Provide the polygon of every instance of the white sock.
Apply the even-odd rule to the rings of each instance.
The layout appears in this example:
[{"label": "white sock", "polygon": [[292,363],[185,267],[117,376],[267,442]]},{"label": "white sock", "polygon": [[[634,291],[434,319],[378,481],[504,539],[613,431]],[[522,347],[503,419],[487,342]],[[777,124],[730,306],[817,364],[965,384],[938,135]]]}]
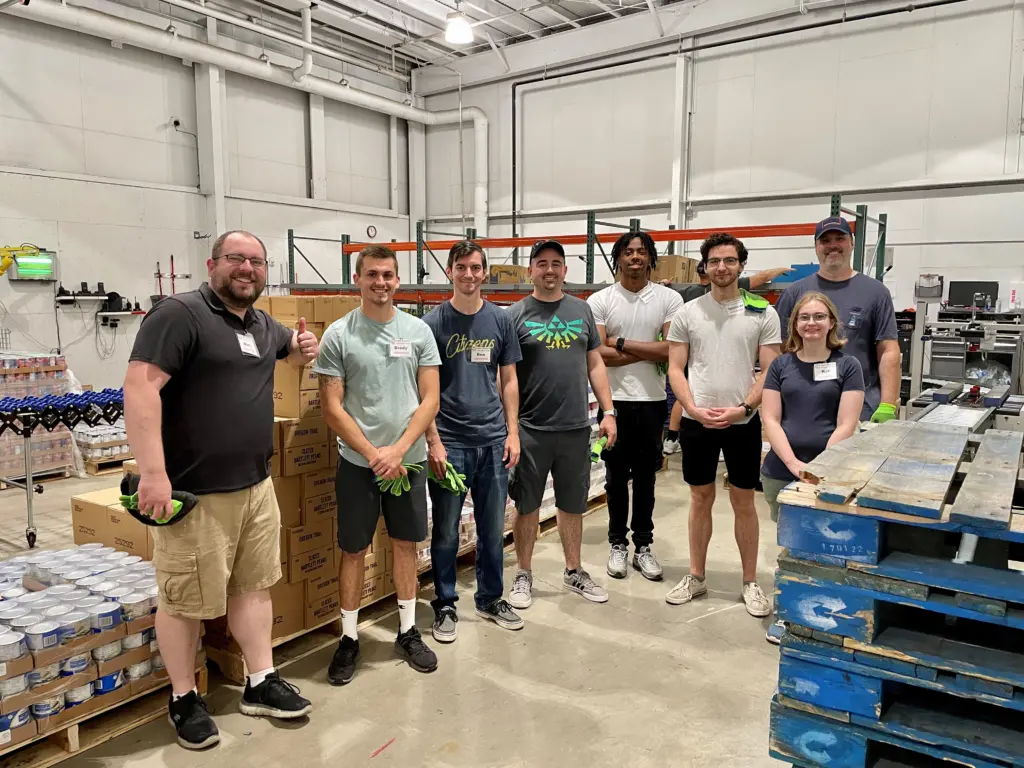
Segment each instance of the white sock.
[{"label": "white sock", "polygon": [[358,640],[357,628],[358,626],[358,608],[351,611],[341,609],[342,620],[343,636],[347,636],[354,640]]},{"label": "white sock", "polygon": [[398,599],[398,603],[400,622],[400,633],[403,634],[413,628],[415,624],[415,612],[416,598],[405,600]]},{"label": "white sock", "polygon": [[196,693],[198,696],[198,691],[196,687],[193,687],[193,689],[183,694],[179,694],[175,693],[173,695],[173,701],[177,701],[190,693]]},{"label": "white sock", "polygon": [[248,677],[249,684],[251,688],[254,688],[261,684],[265,680],[267,676],[275,671],[274,666],[261,671],[250,674]]}]

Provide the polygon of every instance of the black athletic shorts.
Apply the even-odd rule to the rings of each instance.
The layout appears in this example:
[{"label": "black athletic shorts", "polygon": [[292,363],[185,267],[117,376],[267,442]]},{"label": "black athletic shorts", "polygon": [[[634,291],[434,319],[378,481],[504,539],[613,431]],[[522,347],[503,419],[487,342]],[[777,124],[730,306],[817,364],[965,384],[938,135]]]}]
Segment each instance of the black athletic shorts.
[{"label": "black athletic shorts", "polygon": [[412,489],[398,496],[381,492],[371,469],[359,466],[339,457],[336,476],[338,546],[345,552],[355,554],[367,548],[372,541],[379,518],[382,513],[391,539],[416,542],[423,542],[427,536],[427,470],[425,461],[423,471],[408,473]]},{"label": "black athletic shorts", "polygon": [[540,509],[549,473],[552,477],[556,508],[570,514],[582,514],[586,511],[592,465],[590,458],[590,439],[593,432],[589,426],[577,429],[557,431],[536,430],[520,425],[521,454],[519,464],[513,469],[514,479],[510,481],[510,495],[520,514],[530,514]]},{"label": "black athletic shorts", "polygon": [[724,455],[730,485],[743,490],[755,489],[759,481],[762,438],[760,417],[756,412],[747,424],[736,424],[723,429],[710,429],[688,416],[681,419],[680,436],[683,477],[687,485],[696,486],[714,484],[716,477],[720,453]]}]

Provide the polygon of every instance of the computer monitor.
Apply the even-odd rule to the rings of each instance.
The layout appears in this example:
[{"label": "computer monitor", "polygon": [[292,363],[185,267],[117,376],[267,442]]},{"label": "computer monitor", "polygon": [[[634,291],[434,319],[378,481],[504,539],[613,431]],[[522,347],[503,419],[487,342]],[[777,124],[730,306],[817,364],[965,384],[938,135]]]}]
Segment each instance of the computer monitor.
[{"label": "computer monitor", "polygon": [[983,308],[987,305],[995,308],[997,303],[999,286],[998,281],[950,281],[947,302],[948,306],[955,307],[975,307],[975,294],[981,294],[977,303],[978,307]]}]

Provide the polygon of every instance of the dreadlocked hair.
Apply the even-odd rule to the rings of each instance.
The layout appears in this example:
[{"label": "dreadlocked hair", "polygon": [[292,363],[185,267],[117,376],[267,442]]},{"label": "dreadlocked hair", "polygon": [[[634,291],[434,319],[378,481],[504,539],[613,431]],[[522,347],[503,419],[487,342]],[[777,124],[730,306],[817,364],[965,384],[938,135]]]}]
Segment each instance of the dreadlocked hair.
[{"label": "dreadlocked hair", "polygon": [[618,260],[622,252],[629,244],[634,239],[640,239],[649,256],[651,270],[655,269],[657,262],[657,251],[655,243],[649,234],[645,231],[628,231],[619,237],[611,249],[611,255],[613,268],[613,272],[618,272],[619,267]]}]

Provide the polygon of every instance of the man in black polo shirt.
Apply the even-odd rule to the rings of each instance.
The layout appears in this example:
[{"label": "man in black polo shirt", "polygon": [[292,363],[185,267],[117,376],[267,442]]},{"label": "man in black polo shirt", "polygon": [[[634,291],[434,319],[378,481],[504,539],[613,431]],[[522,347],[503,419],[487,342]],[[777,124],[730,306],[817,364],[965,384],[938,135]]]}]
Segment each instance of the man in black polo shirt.
[{"label": "man in black polo shirt", "polygon": [[290,719],[308,715],[312,705],[273,669],[271,638],[273,612],[268,588],[281,578],[279,543],[280,515],[268,467],[272,449],[274,363],[281,358],[297,366],[313,360],[318,352],[317,340],[300,319],[298,332],[289,330],[252,305],[266,285],[266,248],[255,235],[235,230],[217,238],[207,264],[210,282],[193,291],[164,298],[147,315],[136,338],[124,384],[125,417],[129,440],[140,471],[139,508],[159,521],[172,517],[171,489],[197,494],[199,503],[184,520],[152,528],[159,598],[155,630],[172,687],[169,711],[181,747],[199,749],[218,743],[219,733],[195,687],[194,668],[200,621],[226,615],[233,638],[239,643],[250,673],[239,707],[244,714]]}]

